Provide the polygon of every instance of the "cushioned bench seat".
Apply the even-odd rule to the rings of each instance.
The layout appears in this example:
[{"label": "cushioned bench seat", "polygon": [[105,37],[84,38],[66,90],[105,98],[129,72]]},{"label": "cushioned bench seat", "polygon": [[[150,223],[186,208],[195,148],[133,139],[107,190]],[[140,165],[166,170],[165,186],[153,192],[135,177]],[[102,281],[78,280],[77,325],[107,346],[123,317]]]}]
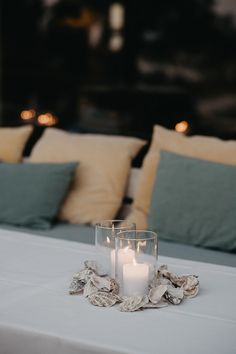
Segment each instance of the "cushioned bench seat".
[{"label": "cushioned bench seat", "polygon": [[[159,241],[159,254],[165,256],[178,258],[223,265],[236,267],[236,255],[231,253],[227,253],[218,251],[191,246],[183,244],[174,243],[174,242]],[[17,230],[23,232],[49,237],[61,239],[65,239],[73,241],[91,244],[94,244],[95,236],[95,231],[94,227],[90,226],[70,224],[60,223],[55,225],[52,229],[46,231],[42,230],[35,230],[24,228],[15,227],[6,225],[1,225],[1,228],[12,230]]]}]

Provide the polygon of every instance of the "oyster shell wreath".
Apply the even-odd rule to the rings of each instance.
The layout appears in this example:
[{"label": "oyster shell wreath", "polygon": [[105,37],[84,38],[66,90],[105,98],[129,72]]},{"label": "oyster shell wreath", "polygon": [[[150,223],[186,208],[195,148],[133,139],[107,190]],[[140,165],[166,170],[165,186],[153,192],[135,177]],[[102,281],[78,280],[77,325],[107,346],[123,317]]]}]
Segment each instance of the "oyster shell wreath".
[{"label": "oyster shell wreath", "polygon": [[88,260],[84,262],[84,269],[74,274],[69,289],[69,295],[81,294],[88,299],[91,304],[95,306],[106,307],[110,307],[118,303],[119,303],[119,310],[123,312],[131,312],[148,308],[160,308],[168,306],[168,304],[178,305],[182,302],[184,298],[193,298],[198,294],[199,288],[199,280],[197,275],[178,275],[169,271],[167,265],[161,265],[155,273],[154,277],[150,285],[149,291],[147,295],[141,296],[121,297],[119,294],[119,286],[115,279],[111,278],[103,271],[101,266],[95,261]]}]

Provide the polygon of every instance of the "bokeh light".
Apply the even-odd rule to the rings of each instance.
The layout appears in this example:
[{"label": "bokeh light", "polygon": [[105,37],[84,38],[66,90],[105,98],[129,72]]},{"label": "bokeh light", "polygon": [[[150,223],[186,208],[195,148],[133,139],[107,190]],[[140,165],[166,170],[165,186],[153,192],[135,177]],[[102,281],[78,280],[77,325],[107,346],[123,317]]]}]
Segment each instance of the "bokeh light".
[{"label": "bokeh light", "polygon": [[36,114],[36,111],[34,109],[31,109],[27,110],[23,110],[20,114],[21,119],[24,120],[29,120],[34,118]]},{"label": "bokeh light", "polygon": [[47,113],[39,115],[37,120],[40,125],[47,126],[53,126],[57,124],[58,122],[58,118],[52,114],[50,113]]},{"label": "bokeh light", "polygon": [[184,121],[179,122],[175,125],[175,129],[176,131],[181,133],[185,133],[187,132],[189,128],[189,124],[188,122],[184,120]]}]

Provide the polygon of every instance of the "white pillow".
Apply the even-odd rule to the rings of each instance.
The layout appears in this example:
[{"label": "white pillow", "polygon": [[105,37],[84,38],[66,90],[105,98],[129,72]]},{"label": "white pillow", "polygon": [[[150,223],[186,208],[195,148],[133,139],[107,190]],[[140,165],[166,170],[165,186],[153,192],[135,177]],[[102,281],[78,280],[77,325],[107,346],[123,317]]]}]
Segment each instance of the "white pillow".
[{"label": "white pillow", "polygon": [[122,203],[126,185],[130,170],[131,161],[146,142],[140,139],[128,137],[90,134],[73,134],[53,128],[48,128],[42,137],[35,146],[29,159],[32,162],[59,162],[78,161],[79,165],[77,169],[73,183],[67,197],[64,202],[59,215],[60,219],[73,223],[95,223],[99,220],[107,219],[111,219],[115,217]]}]

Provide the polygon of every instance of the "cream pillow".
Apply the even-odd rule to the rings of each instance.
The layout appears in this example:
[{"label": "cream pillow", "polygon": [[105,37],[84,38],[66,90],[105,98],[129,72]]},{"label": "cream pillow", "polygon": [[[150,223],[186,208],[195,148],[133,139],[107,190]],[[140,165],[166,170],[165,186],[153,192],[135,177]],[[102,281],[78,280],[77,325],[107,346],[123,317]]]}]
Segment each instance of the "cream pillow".
[{"label": "cream pillow", "polygon": [[62,220],[72,223],[93,223],[103,219],[111,219],[115,217],[117,212],[121,205],[130,169],[131,160],[145,143],[145,141],[135,138],[116,136],[112,136],[89,134],[75,134],[66,132],[53,128],[48,128],[35,146],[29,159],[30,162],[59,162],[78,161],[79,165],[76,171],[74,182],[62,207],[59,217]]},{"label": "cream pillow", "polygon": [[194,157],[206,160],[234,165],[236,165],[236,141],[224,141],[214,137],[194,136],[188,137],[180,133],[156,125],[154,128],[151,145],[149,150],[144,160],[143,165],[141,170],[137,187],[133,206],[133,210],[128,217],[128,220],[136,223],[137,228],[147,228],[147,217],[151,201],[152,192],[159,162],[160,156],[160,150],[165,150],[187,156]]},{"label": "cream pillow", "polygon": [[24,148],[27,141],[32,132],[33,128],[32,126],[28,125],[23,127],[18,127],[0,128],[0,160],[12,163],[16,163],[21,161]]}]

